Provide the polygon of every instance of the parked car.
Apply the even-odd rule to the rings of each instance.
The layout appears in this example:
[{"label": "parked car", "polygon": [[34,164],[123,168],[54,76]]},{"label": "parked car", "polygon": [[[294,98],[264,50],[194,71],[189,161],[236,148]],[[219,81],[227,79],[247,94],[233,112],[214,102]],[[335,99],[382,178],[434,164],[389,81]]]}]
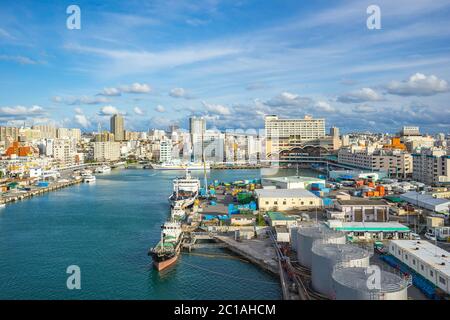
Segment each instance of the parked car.
[{"label": "parked car", "polygon": [[429,240],[436,241],[436,236],[431,233],[427,232],[426,234],[425,232],[425,238]]}]

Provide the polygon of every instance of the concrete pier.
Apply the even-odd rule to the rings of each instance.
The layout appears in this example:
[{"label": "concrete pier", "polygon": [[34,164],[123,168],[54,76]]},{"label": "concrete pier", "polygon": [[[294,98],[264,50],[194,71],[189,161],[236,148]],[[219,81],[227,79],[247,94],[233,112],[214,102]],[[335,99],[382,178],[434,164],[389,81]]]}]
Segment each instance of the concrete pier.
[{"label": "concrete pier", "polygon": [[22,192],[21,191],[14,193],[2,194],[0,200],[0,204],[5,204],[17,201],[26,199],[34,196],[41,195],[45,193],[61,189],[70,186],[80,183],[83,180],[71,180],[67,182],[61,182],[52,184],[47,187],[35,187],[31,190]]},{"label": "concrete pier", "polygon": [[270,239],[259,239],[243,240],[242,242],[234,240],[233,238],[226,236],[215,235],[214,238],[221,242],[227,244],[227,248],[237,254],[241,256],[265,270],[277,275],[279,274],[278,262],[276,258],[277,255]]}]

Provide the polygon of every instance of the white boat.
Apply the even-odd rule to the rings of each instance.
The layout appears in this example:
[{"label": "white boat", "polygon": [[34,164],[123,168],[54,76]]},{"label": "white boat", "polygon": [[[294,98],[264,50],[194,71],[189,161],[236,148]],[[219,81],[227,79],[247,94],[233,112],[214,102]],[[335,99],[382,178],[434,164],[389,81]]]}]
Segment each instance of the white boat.
[{"label": "white boat", "polygon": [[156,170],[186,170],[193,171],[202,170],[207,169],[205,170],[210,170],[210,165],[205,163],[205,167],[202,163],[163,163],[161,164],[151,164],[152,168]]},{"label": "white boat", "polygon": [[185,210],[182,208],[178,206],[171,208],[171,218],[174,220],[181,220],[185,218],[186,214]]},{"label": "white boat", "polygon": [[97,173],[107,173],[111,172],[111,167],[110,167],[106,165],[102,165],[102,166],[97,167],[95,171]]},{"label": "white boat", "polygon": [[96,181],[96,177],[94,175],[84,172],[81,176],[83,180],[83,182],[88,183],[94,183]]},{"label": "white boat", "polygon": [[199,192],[200,186],[200,179],[191,177],[189,170],[186,170],[186,174],[185,177],[180,177],[173,180],[173,192],[169,199],[170,204],[174,208],[178,207],[183,209],[192,205],[197,197]]}]

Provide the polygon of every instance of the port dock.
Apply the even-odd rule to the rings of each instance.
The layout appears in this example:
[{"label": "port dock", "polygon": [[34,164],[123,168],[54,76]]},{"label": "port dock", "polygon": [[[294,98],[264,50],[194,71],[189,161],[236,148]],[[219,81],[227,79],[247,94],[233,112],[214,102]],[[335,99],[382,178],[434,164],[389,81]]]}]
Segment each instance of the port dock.
[{"label": "port dock", "polygon": [[3,194],[0,199],[0,204],[5,204],[22,200],[35,196],[42,195],[48,192],[54,191],[70,186],[77,184],[82,182],[82,178],[77,180],[74,179],[69,181],[63,182],[59,182],[53,183],[47,187],[32,187],[31,190],[18,191],[13,193]]}]

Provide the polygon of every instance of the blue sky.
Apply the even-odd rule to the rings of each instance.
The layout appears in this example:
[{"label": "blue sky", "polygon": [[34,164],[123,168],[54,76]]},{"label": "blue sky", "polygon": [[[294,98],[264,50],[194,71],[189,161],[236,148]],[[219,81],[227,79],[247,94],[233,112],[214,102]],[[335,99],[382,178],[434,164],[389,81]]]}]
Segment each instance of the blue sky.
[{"label": "blue sky", "polygon": [[[146,130],[153,127],[164,128],[175,122],[185,128],[190,115],[206,115],[210,127],[253,129],[263,128],[263,114],[277,114],[282,117],[302,117],[306,114],[326,118],[328,126],[335,125],[346,131],[396,132],[403,125],[419,125],[424,132],[450,132],[450,29],[450,0],[418,1],[298,1],[215,0],[193,1],[164,0],[142,1],[27,1],[7,2],[2,0],[0,14],[0,124],[5,125],[28,125],[44,123],[95,130],[99,122],[107,130],[110,114],[117,112],[124,113],[128,130]],[[369,30],[366,26],[366,7],[376,3],[381,9],[382,30]],[[81,9],[81,30],[66,29],[66,7],[76,3]]]}]

